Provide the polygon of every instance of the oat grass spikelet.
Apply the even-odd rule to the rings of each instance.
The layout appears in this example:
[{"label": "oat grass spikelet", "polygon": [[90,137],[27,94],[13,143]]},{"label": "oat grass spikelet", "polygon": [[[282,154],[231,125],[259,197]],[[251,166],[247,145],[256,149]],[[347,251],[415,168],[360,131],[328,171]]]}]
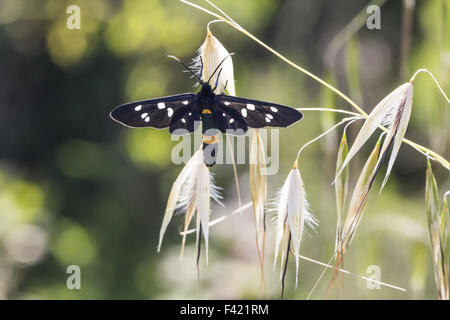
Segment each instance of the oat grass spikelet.
[{"label": "oat grass spikelet", "polygon": [[276,239],[274,263],[274,270],[280,251],[281,255],[280,261],[281,265],[281,273],[282,289],[284,289],[284,278],[286,270],[288,257],[291,243],[296,260],[296,288],[298,284],[298,276],[300,253],[300,247],[304,231],[305,225],[313,229],[318,223],[310,211],[309,205],[306,194],[304,185],[298,167],[298,161],[296,160],[293,167],[287,177],[279,193],[276,203],[277,218],[276,219]]},{"label": "oat grass spikelet", "polygon": [[[216,186],[214,184],[212,175],[203,160],[203,152],[200,148],[188,162],[179,175],[173,185],[169,197],[160,232],[160,241],[158,247],[159,252],[164,234],[175,210],[186,215],[184,225],[184,230],[187,230],[195,214],[196,220],[197,242],[197,247],[200,248],[200,234],[202,233],[205,241],[206,263],[208,265],[208,245],[209,231],[210,209],[210,199],[212,198],[220,203],[221,197]],[[183,251],[185,240],[185,235],[183,235],[182,246]]]},{"label": "oat grass spikelet", "polygon": [[222,93],[225,89],[229,95],[235,95],[235,86],[234,79],[233,62],[230,54],[222,44],[212,33],[210,29],[210,25],[219,21],[215,20],[207,24],[207,34],[205,40],[198,50],[198,53],[193,63],[193,68],[199,71],[202,67],[201,79],[207,82],[219,64],[223,61],[221,67],[222,71],[214,74],[209,83],[214,86],[219,75],[218,87],[216,89],[216,93]]},{"label": "oat grass spikelet", "polygon": [[[342,219],[343,213],[345,209],[345,205],[347,196],[348,185],[348,181],[349,171],[347,166],[343,171],[341,175],[336,179],[335,186],[335,196],[336,200],[337,220],[335,248],[338,250],[338,247],[342,239]],[[341,168],[342,164],[348,153],[348,146],[347,142],[346,131],[344,130],[339,146],[338,151],[336,162],[336,175],[339,169]]]},{"label": "oat grass spikelet", "polygon": [[398,153],[408,125],[412,108],[413,92],[413,87],[412,82],[407,82],[394,90],[381,101],[376,106],[369,115],[359,132],[346,158],[345,159],[337,176],[341,174],[343,170],[349,162],[372,135],[380,125],[387,126],[388,132],[381,149],[381,156],[377,168],[380,165],[391,144],[393,145],[385,177],[381,188],[382,190],[387,181]]},{"label": "oat grass spikelet", "polygon": [[348,247],[362,218],[364,208],[367,201],[368,194],[371,188],[371,181],[373,181],[373,177],[379,157],[381,142],[381,135],[374,148],[366,161],[364,166],[358,178],[351,197],[345,220],[343,225],[339,249],[344,255]]}]

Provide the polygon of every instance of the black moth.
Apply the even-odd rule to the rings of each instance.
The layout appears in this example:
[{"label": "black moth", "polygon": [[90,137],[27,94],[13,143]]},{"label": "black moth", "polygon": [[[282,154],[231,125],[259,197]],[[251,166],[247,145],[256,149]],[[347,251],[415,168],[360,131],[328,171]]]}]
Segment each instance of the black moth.
[{"label": "black moth", "polygon": [[[235,135],[245,134],[249,128],[276,127],[286,127],[294,123],[303,117],[302,113],[293,108],[278,104],[226,95],[225,91],[221,94],[214,94],[222,69],[219,71],[214,89],[209,83],[213,76],[228,56],[219,64],[206,83],[200,77],[181,61],[171,55],[193,74],[202,88],[197,94],[189,93],[133,102],[118,106],[110,114],[112,119],[128,127],[151,127],[160,129],[169,128],[169,133],[177,135],[190,133],[197,129],[199,123],[202,122],[204,159],[206,165],[211,166],[215,164],[218,145],[217,129],[223,133]],[[201,66],[200,75],[202,70]]]}]

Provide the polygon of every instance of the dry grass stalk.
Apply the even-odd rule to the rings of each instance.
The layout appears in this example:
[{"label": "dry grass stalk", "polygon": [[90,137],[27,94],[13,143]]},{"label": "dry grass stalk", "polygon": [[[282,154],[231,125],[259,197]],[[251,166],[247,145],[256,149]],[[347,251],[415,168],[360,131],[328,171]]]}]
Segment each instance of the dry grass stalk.
[{"label": "dry grass stalk", "polygon": [[261,284],[267,297],[267,292],[264,274],[265,241],[266,232],[265,209],[265,205],[267,198],[267,178],[265,166],[266,162],[263,142],[258,130],[254,129],[251,140],[249,165],[250,175],[249,173],[250,184],[250,188],[254,214],[256,231],[256,243],[261,276]]},{"label": "dry grass stalk", "polygon": [[448,206],[445,200],[441,210],[439,203],[438,187],[432,170],[430,161],[428,159],[427,164],[426,179],[425,196],[427,212],[427,218],[429,230],[434,267],[435,279],[438,290],[439,299],[444,300],[449,300],[449,269],[448,252],[446,252],[446,248],[448,240],[447,218],[448,214]]},{"label": "dry grass stalk", "polygon": [[443,242],[442,240],[443,246],[443,250],[445,253],[447,257],[447,265],[449,265],[450,263],[450,225],[449,209],[447,200],[447,196],[450,195],[450,191],[447,191],[444,195],[443,200],[443,204],[441,214],[441,231]]},{"label": "dry grass stalk", "polygon": [[[336,268],[343,268],[343,255],[341,250],[340,245],[342,241],[342,220],[343,213],[345,209],[346,198],[347,198],[349,170],[347,166],[339,177],[335,182],[336,212],[337,210],[336,228],[335,251],[337,252],[336,263]],[[348,153],[348,147],[346,135],[346,130],[344,129],[341,140],[338,150],[336,162],[336,175],[339,169],[341,168],[342,164]],[[344,274],[336,272],[333,273],[328,292],[330,293],[336,277],[337,283],[339,280],[339,275],[341,275],[342,283],[342,290],[343,288],[344,278]],[[339,298],[339,289],[337,292]]]},{"label": "dry grass stalk", "polygon": [[[342,216],[345,209],[345,204],[347,195],[348,185],[348,175],[349,177],[348,167],[343,170],[343,171],[339,178],[336,180],[335,185],[336,208],[337,210],[337,222],[336,235],[335,248],[337,251],[338,246],[342,239]],[[342,164],[348,153],[348,147],[346,135],[346,132],[344,131],[339,145],[336,163],[336,171],[341,168]]]}]

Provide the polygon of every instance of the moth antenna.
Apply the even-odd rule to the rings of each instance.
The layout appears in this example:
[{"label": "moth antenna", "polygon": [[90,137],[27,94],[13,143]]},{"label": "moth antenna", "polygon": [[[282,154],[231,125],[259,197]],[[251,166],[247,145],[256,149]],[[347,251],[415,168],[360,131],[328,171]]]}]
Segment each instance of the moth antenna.
[{"label": "moth antenna", "polygon": [[167,57],[175,60],[182,64],[197,80],[200,84],[203,84],[203,82],[193,70],[182,61],[178,58],[172,55],[167,55]]},{"label": "moth antenna", "polygon": [[225,57],[219,64],[209,78],[207,82],[209,83],[212,78],[217,71],[221,66],[227,58],[235,54],[233,53],[231,53]]}]

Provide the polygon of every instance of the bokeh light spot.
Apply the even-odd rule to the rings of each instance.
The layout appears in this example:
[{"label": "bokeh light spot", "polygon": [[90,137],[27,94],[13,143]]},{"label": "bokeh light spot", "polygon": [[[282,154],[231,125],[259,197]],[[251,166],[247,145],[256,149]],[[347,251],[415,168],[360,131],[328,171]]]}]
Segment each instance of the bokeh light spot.
[{"label": "bokeh light spot", "polygon": [[80,266],[89,265],[95,257],[97,253],[97,249],[92,238],[86,230],[77,224],[71,224],[61,229],[62,231],[56,236],[51,249],[57,259],[64,265],[74,264]]}]

